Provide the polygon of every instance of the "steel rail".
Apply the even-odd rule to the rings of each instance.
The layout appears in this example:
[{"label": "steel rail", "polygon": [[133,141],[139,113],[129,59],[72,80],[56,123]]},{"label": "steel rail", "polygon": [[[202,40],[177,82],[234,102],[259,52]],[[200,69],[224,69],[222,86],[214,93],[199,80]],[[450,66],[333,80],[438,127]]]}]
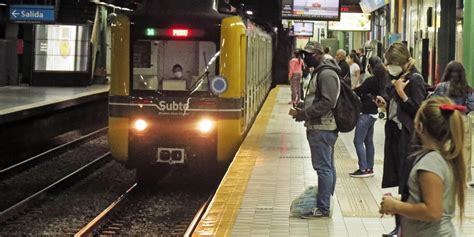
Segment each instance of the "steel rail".
[{"label": "steel rail", "polygon": [[201,206],[194,217],[190,224],[188,226],[183,236],[187,237],[191,237],[197,226],[207,210],[207,209],[215,194],[214,192]]},{"label": "steel rail", "polygon": [[34,156],[4,169],[0,170],[0,180],[6,179],[19,173],[41,162],[43,162],[51,158],[56,154],[62,153],[68,149],[74,148],[103,134],[107,130],[107,126],[96,131],[92,132],[72,141],[66,143],[53,148]]},{"label": "steel rail", "polygon": [[48,194],[59,189],[64,186],[66,186],[71,182],[76,181],[80,179],[84,176],[94,171],[106,163],[111,160],[111,155],[109,151],[93,161],[71,173],[63,178],[51,184],[45,188],[26,198],[16,204],[1,212],[0,213],[0,223],[4,223],[25,209],[30,205],[36,202],[38,202]]},{"label": "steel rail", "polygon": [[137,183],[135,183],[123,194],[118,198],[103,211],[74,235],[75,237],[92,236],[93,236],[96,231],[99,230],[102,225],[112,216],[114,212],[126,203],[127,199],[133,191],[134,192],[137,188]]}]

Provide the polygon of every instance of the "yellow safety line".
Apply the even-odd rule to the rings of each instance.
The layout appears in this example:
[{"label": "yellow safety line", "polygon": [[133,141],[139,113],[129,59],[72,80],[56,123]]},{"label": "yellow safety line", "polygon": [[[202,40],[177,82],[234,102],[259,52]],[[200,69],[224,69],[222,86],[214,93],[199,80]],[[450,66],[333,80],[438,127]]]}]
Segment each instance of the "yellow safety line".
[{"label": "yellow safety line", "polygon": [[261,147],[262,139],[265,134],[268,123],[275,105],[279,87],[275,87],[269,94],[251,129],[242,144],[221,183],[208,209],[201,220],[192,236],[228,236],[230,235],[236,219],[250,178]]}]

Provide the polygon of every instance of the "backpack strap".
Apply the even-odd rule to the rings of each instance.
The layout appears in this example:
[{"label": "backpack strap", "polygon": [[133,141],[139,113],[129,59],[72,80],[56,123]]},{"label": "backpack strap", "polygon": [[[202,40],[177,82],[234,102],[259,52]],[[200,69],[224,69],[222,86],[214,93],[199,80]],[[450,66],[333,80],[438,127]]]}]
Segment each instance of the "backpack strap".
[{"label": "backpack strap", "polygon": [[330,70],[336,73],[337,77],[337,90],[336,99],[333,107],[331,108],[334,109],[336,107],[338,99],[339,99],[341,90],[341,81],[338,73],[337,72],[337,71],[330,67],[322,67],[318,72],[316,76],[317,83],[317,87],[320,92],[321,90],[322,89],[318,87],[320,86],[319,79],[320,81],[319,77],[320,73],[325,70]]}]

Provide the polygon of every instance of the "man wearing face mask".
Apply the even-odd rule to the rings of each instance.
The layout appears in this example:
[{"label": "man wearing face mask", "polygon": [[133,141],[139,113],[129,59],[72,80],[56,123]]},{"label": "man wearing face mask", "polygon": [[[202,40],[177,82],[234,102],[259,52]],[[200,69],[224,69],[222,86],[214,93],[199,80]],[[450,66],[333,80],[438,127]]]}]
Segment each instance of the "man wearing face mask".
[{"label": "man wearing face mask", "polygon": [[290,113],[296,121],[305,121],[304,125],[307,129],[307,139],[310,146],[312,163],[313,167],[316,171],[318,176],[318,193],[316,207],[312,212],[303,214],[302,218],[330,217],[330,202],[335,189],[336,179],[336,173],[334,163],[334,146],[338,136],[337,126],[332,111],[336,104],[340,84],[338,75],[341,70],[334,59],[324,59],[324,50],[322,46],[319,42],[309,41],[304,49],[304,60],[307,66],[316,68],[309,83],[303,107],[299,109],[291,109]]},{"label": "man wearing face mask", "polygon": [[[414,65],[415,61],[411,56],[405,45],[401,43],[393,43],[385,53],[386,67],[392,82],[387,89],[387,95],[383,97],[377,95],[376,102],[378,106],[386,108],[388,119],[385,125],[384,167],[383,172],[382,188],[399,187],[399,194],[402,194],[402,200],[406,200],[406,186],[408,175],[408,171],[411,164],[408,160],[409,155],[414,151],[413,131],[415,131],[414,126],[414,119],[417,111],[426,96],[426,90],[423,78]],[[397,214],[396,219],[396,226],[395,230],[384,236],[392,236],[398,234],[400,223],[400,218]]]},{"label": "man wearing face mask", "polygon": [[183,69],[181,65],[179,64],[175,64],[172,68],[172,70],[174,77],[173,77],[169,79],[180,80],[186,80],[186,88],[189,89],[191,85],[191,81],[188,79],[183,77]]}]

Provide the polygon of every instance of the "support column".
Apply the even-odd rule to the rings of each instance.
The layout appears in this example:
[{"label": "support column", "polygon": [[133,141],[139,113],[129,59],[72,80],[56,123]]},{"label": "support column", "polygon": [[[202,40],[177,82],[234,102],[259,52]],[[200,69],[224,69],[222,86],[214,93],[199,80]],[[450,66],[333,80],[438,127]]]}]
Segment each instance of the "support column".
[{"label": "support column", "polygon": [[403,41],[407,41],[407,22],[408,18],[407,13],[408,9],[407,4],[407,0],[403,0],[403,7],[402,12],[403,10],[402,16],[402,20],[403,24],[402,29],[401,35],[402,33],[402,39]]},{"label": "support column", "polygon": [[[441,26],[439,30],[438,37],[438,57],[439,73],[440,77],[443,75],[444,69],[448,62],[455,59],[455,50],[456,38],[455,40],[456,32],[456,4],[453,4],[453,0],[441,0]],[[436,17],[435,10],[433,8],[433,17]],[[471,2],[470,0],[465,2]]]},{"label": "support column", "polygon": [[337,38],[339,41],[339,49],[342,49],[346,50],[345,47],[345,33],[340,31],[338,31],[337,34]]},{"label": "support column", "polygon": [[464,1],[464,14],[463,37],[463,63],[466,69],[466,77],[469,83],[472,87],[474,84],[474,55],[472,51],[474,47],[474,1],[467,0],[469,1]]}]

